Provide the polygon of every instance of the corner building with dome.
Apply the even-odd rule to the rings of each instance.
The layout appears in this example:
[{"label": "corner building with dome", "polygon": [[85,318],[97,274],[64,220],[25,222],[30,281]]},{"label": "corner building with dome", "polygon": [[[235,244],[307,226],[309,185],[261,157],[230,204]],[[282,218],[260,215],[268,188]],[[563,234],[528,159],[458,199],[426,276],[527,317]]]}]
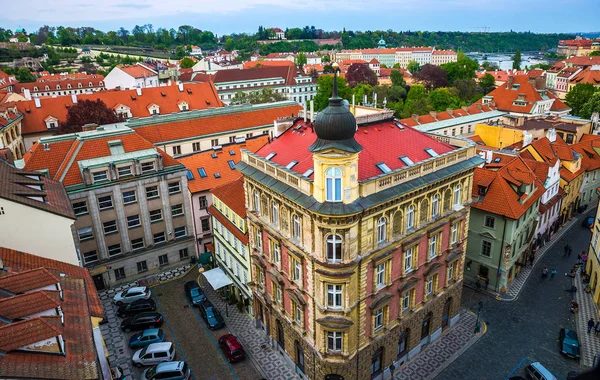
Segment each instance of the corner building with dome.
[{"label": "corner building with dome", "polygon": [[459,319],[464,262],[474,169],[483,162],[470,140],[450,136],[426,134],[394,120],[392,111],[347,107],[338,96],[335,86],[327,108],[316,115],[314,122],[300,118],[276,125],[273,140],[255,153],[244,151],[237,168],[243,173],[250,241],[255,322],[301,377],[313,379],[384,379],[393,363],[396,374],[402,371],[402,364],[450,329]]}]

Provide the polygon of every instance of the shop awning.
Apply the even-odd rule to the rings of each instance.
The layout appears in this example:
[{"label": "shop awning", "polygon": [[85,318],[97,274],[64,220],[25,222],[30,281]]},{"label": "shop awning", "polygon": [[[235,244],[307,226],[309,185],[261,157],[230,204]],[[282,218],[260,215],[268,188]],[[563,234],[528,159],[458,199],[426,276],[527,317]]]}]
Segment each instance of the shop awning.
[{"label": "shop awning", "polygon": [[219,289],[232,284],[233,283],[221,269],[222,268],[216,268],[202,273],[203,275],[209,283],[213,287],[214,291]]}]

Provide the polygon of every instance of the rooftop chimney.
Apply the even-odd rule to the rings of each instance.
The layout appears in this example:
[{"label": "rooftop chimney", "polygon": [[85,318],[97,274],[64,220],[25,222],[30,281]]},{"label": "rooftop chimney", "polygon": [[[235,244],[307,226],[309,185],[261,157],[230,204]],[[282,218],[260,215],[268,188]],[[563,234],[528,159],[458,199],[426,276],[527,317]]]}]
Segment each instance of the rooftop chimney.
[{"label": "rooftop chimney", "polygon": [[34,100],[36,109],[37,108],[41,108],[41,102],[39,98],[40,97],[35,97],[33,98]]},{"label": "rooftop chimney", "polygon": [[420,125],[419,119],[419,115],[415,114],[412,114],[413,121],[414,119],[416,123]]},{"label": "rooftop chimney", "polygon": [[137,96],[141,96],[142,94],[142,89],[140,88],[136,88],[136,90]]},{"label": "rooftop chimney", "polygon": [[533,137],[531,133],[527,131],[524,130],[523,133],[523,148],[532,143]]},{"label": "rooftop chimney", "polygon": [[535,78],[535,85],[536,89],[541,90],[545,90],[546,88],[546,81],[544,77],[540,76],[539,76]]},{"label": "rooftop chimney", "polygon": [[531,84],[534,88],[538,88],[536,86],[536,78],[534,77],[529,77],[528,80],[529,84]]},{"label": "rooftop chimney", "polygon": [[430,111],[429,113],[431,117],[433,117],[437,122],[437,112],[435,111]]},{"label": "rooftop chimney", "polygon": [[446,111],[451,117],[455,117],[453,115],[453,109],[451,108],[447,108]]},{"label": "rooftop chimney", "polygon": [[511,89],[514,79],[514,77],[513,76],[509,76],[506,83],[507,89]]},{"label": "rooftop chimney", "polygon": [[31,100],[32,96],[31,98],[31,93],[29,89],[24,89],[24,96],[27,100]]},{"label": "rooftop chimney", "polygon": [[93,123],[89,123],[82,126],[82,130],[83,132],[92,131],[96,130],[98,128],[98,124]]},{"label": "rooftop chimney", "polygon": [[77,95],[75,94],[71,94],[72,102],[73,104],[77,104],[78,100],[77,99]]},{"label": "rooftop chimney", "polygon": [[183,92],[184,91],[184,87],[183,83],[179,82],[181,83],[178,83],[178,88],[180,92]]},{"label": "rooftop chimney", "polygon": [[550,142],[554,143],[556,140],[556,131],[554,127],[552,127],[548,129],[547,133],[547,137]]}]

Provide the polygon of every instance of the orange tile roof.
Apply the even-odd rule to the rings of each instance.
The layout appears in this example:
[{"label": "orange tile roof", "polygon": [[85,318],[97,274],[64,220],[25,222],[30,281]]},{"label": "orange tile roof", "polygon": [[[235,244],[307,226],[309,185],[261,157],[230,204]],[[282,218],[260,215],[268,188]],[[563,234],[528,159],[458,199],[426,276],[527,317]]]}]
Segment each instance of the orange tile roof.
[{"label": "orange tile roof", "polygon": [[570,64],[573,66],[577,66],[582,67],[587,66],[596,65],[600,64],[600,56],[575,56],[565,60],[566,64]]},{"label": "orange tile roof", "polygon": [[134,65],[120,65],[116,67],[131,76],[135,78],[140,78],[156,76],[158,75],[157,72],[146,67],[141,64]]},{"label": "orange tile roof", "polygon": [[[183,100],[187,101],[189,110],[198,110],[224,106],[219,97],[213,83],[189,83],[183,85],[184,91],[179,91],[178,85],[146,88],[142,89],[142,94],[138,96],[136,90],[115,90],[101,91],[90,94],[77,94],[77,100],[102,100],[108,107],[113,109],[122,104],[130,108],[132,117],[139,117],[152,116],[147,107],[151,102],[159,105],[161,114],[169,114],[175,112],[180,112],[177,102]],[[22,122],[22,131],[23,135],[49,131],[44,120],[51,115],[60,122],[66,121],[68,109],[73,103],[71,95],[40,99],[41,107],[37,109],[34,100],[17,102],[14,103],[20,112],[24,114],[24,118]]]},{"label": "orange tile roof", "polygon": [[212,189],[211,192],[213,196],[218,198],[234,212],[240,217],[245,218],[246,214],[244,184],[244,180],[242,176],[230,182]]},{"label": "orange tile roof", "polygon": [[[224,145],[221,151],[215,152],[211,151],[207,151],[179,158],[179,162],[184,165],[190,170],[194,178],[188,181],[188,188],[191,193],[196,193],[209,190],[232,181],[240,177],[241,173],[233,168],[233,171],[227,161],[233,161],[236,165],[241,159],[240,149],[245,149],[254,152],[258,151],[261,147],[268,143],[269,138],[265,134],[258,137],[249,139],[243,143]],[[200,177],[198,169],[204,168],[207,176],[203,178]],[[219,178],[214,177],[216,173],[220,174]],[[212,158],[213,153],[216,153],[216,158]],[[229,153],[233,151],[233,156]]]},{"label": "orange tile roof", "polygon": [[32,93],[63,90],[76,89],[80,89],[84,90],[92,88],[104,88],[104,76],[100,75],[91,75],[85,78],[63,78],[53,77],[50,79],[46,77],[39,78],[36,82],[24,83],[15,84],[14,92],[19,93],[27,89]]},{"label": "orange tile roof", "polygon": [[572,78],[571,77],[570,83],[576,84],[580,84],[589,83],[595,86],[600,86],[600,70],[592,70],[592,67],[587,67],[578,73]]},{"label": "orange tile roof", "polygon": [[0,327],[0,351],[8,352],[26,346],[55,337],[63,333],[54,324],[48,321],[46,317],[38,317],[36,318],[13,323]]},{"label": "orange tile roof", "polygon": [[104,312],[97,292],[92,279],[87,269],[82,267],[77,266],[55,260],[45,258],[7,248],[0,247],[0,258],[4,266],[9,268],[9,271],[20,272],[28,271],[35,269],[44,268],[48,273],[48,269],[57,271],[66,275],[66,278],[73,278],[80,279],[85,281],[85,289],[87,293],[87,297],[91,314],[95,317],[104,318]]},{"label": "orange tile roof", "polygon": [[[526,163],[522,158],[517,156],[509,162],[497,170],[490,170],[483,168],[475,168],[472,191],[473,197],[478,200],[473,202],[471,207],[496,214],[506,216],[512,219],[518,219],[541,197],[546,190],[538,177]],[[535,189],[522,204],[520,201],[520,197],[510,184],[518,185],[525,184],[533,184]],[[479,185],[483,186],[488,183],[487,191],[485,195],[479,195]]]},{"label": "orange tile roof", "polygon": [[571,145],[571,148],[582,156],[582,166],[585,171],[590,171],[595,170],[600,168],[600,156],[595,149],[596,147],[600,147],[600,136],[592,135],[583,135],[586,136],[591,136],[575,144]]},{"label": "orange tile roof", "polygon": [[60,296],[58,291],[53,292],[47,291],[37,291],[28,293],[2,299],[0,299],[0,316],[9,320],[21,319],[48,310],[55,309],[60,306]]},{"label": "orange tile roof", "polygon": [[462,108],[453,110],[451,115],[448,111],[438,112],[437,111],[435,119],[431,114],[422,115],[417,117],[418,123],[414,118],[410,117],[410,118],[401,119],[400,122],[408,126],[413,127],[438,121],[447,120],[455,118],[459,118],[464,116],[483,113],[493,111],[496,109],[488,104],[484,105],[480,104],[479,105],[473,104],[467,108],[466,112]]},{"label": "orange tile roof", "polygon": [[0,277],[0,288],[11,293],[16,294],[25,293],[23,292],[39,289],[48,286],[54,285],[59,283],[59,279],[51,273],[45,268],[40,267],[40,268],[33,269]]},{"label": "orange tile roof", "polygon": [[152,125],[135,127],[135,131],[149,141],[155,144],[162,142],[174,141],[189,138],[203,136],[218,133],[230,132],[250,128],[261,126],[272,125],[275,120],[282,117],[297,115],[302,108],[300,105],[289,105],[289,106],[266,108],[241,112],[230,113],[222,115],[200,117],[188,120]]},{"label": "orange tile roof", "polygon": [[236,226],[218,211],[215,207],[211,205],[208,209],[209,213],[214,216],[217,220],[239,240],[245,245],[247,245],[249,239],[247,234],[243,234]]},{"label": "orange tile roof", "polygon": [[128,133],[108,136],[91,139],[80,139],[77,134],[65,135],[70,137],[68,141],[49,142],[47,151],[37,143],[30,149],[30,153],[24,157],[26,170],[48,170],[51,179],[60,180],[65,187],[84,183],[83,174],[78,164],[79,161],[110,156],[109,141],[120,140],[125,153],[134,152],[147,149],[155,149],[162,157],[164,168],[177,165],[177,161],[132,130]]},{"label": "orange tile roof", "polygon": [[277,66],[287,66],[291,67],[295,66],[294,62],[286,60],[282,60],[278,61],[252,61],[244,62],[243,65],[243,69],[249,69],[254,68],[258,66],[264,66],[268,67]]}]

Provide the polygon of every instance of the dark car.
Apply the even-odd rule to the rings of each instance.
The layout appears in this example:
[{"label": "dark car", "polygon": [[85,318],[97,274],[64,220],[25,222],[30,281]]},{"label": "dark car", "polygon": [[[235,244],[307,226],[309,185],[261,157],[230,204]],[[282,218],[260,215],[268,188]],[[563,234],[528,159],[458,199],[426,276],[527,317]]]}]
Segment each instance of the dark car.
[{"label": "dark car", "polygon": [[580,359],[580,344],[576,332],[565,328],[561,328],[559,335],[559,339],[560,351],[562,355],[576,359]]},{"label": "dark car", "polygon": [[230,334],[225,334],[218,339],[219,346],[221,350],[229,362],[235,362],[239,361],[244,360],[246,356],[243,348],[239,342],[236,337]]},{"label": "dark car", "polygon": [[199,309],[200,313],[210,330],[216,330],[224,327],[225,325],[224,321],[218,310],[207,300],[199,305]]},{"label": "dark car", "polygon": [[588,218],[584,218],[582,222],[582,227],[587,228],[593,228],[595,220],[595,218],[593,217],[586,217]]},{"label": "dark car", "polygon": [[122,318],[140,313],[140,312],[151,311],[155,311],[156,307],[154,300],[150,299],[140,299],[128,304],[121,305],[117,311],[117,315]]},{"label": "dark car", "polygon": [[126,332],[143,330],[161,326],[163,322],[163,317],[160,313],[154,312],[142,312],[132,317],[124,319],[121,324],[121,329]]},{"label": "dark car", "polygon": [[205,294],[195,281],[189,281],[184,284],[185,294],[189,301],[195,306],[196,306],[207,300],[206,299]]}]

